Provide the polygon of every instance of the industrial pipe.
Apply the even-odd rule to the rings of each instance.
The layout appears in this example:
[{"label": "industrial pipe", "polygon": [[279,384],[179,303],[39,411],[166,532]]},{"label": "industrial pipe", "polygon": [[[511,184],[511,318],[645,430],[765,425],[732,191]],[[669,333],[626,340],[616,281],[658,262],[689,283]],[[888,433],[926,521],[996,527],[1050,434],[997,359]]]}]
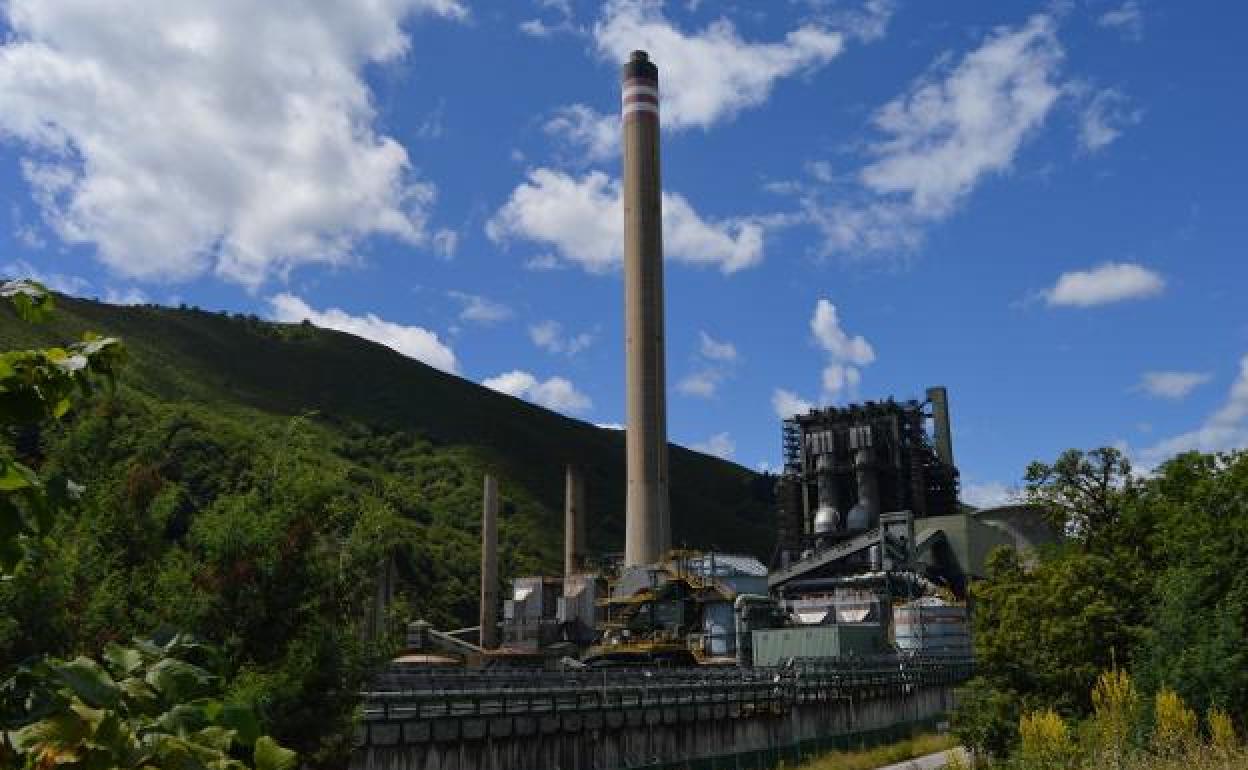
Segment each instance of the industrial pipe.
[{"label": "industrial pipe", "polygon": [[774,603],[770,597],[756,594],[738,594],[733,604],[736,641],[736,656],[738,666],[743,667],[752,665],[752,655],[747,660],[745,639],[749,630],[747,616],[743,610],[750,604]]},{"label": "industrial pipe", "polygon": [[932,403],[934,443],[937,455],[941,461],[950,467],[954,466],[950,416],[947,389],[943,386],[934,386],[927,389],[927,398]]},{"label": "industrial pipe", "polygon": [[819,535],[832,533],[840,528],[840,514],[836,507],[836,494],[835,481],[832,469],[831,455],[825,452],[816,456],[816,474],[818,497],[818,504],[812,528],[814,534]]}]

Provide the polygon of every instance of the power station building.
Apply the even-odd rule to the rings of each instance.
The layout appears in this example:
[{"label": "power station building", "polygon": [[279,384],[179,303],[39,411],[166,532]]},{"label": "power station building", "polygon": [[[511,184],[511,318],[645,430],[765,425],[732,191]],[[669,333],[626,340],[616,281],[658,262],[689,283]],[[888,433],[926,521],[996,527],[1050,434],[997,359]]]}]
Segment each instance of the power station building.
[{"label": "power station building", "polygon": [[422,637],[443,639],[444,651],[466,651],[490,662],[581,660],[587,663],[634,663],[774,665],[800,658],[876,654],[969,656],[970,646],[966,597],[969,580],[982,575],[987,552],[1002,544],[1025,550],[1058,538],[1033,508],[1018,505],[978,512],[960,502],[960,477],[955,463],[948,393],[944,387],[928,388],[922,400],[885,400],[813,409],[782,421],[783,470],[776,483],[776,539],[770,565],[748,555],[672,549],[669,490],[667,430],[658,68],[643,51],[634,51],[621,71],[626,401],[625,551],[618,562],[592,566],[586,540],[587,518],[584,473],[573,465],[565,470],[565,542],[563,575],[514,577],[509,598],[500,602],[497,595],[497,488],[489,478],[484,486],[481,615],[476,645],[426,631]]}]

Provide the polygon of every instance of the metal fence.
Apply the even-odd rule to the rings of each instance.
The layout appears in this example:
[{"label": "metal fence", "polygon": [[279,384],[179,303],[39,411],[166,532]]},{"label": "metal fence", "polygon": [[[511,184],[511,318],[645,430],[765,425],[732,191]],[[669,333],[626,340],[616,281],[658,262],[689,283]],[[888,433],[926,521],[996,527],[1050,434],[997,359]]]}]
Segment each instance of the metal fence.
[{"label": "metal fence", "polygon": [[609,668],[560,672],[501,670],[474,671],[397,668],[382,676],[372,691],[364,693],[364,719],[370,722],[457,717],[549,714],[688,705],[735,704],[750,712],[781,711],[794,704],[841,699],[864,693],[906,692],[914,688],[954,684],[971,677],[972,661],[965,659],[884,656],[876,658],[794,661],[788,666],[776,668]]}]

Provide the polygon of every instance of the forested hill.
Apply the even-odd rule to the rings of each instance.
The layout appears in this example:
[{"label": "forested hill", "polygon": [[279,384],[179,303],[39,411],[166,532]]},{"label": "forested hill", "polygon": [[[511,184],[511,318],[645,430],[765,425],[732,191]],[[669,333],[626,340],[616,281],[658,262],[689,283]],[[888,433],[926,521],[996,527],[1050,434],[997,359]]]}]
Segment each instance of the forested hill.
[{"label": "forested hill", "polygon": [[[367,340],[305,324],[277,324],[250,317],[156,306],[117,306],[58,296],[58,309],[51,324],[17,324],[9,308],[0,309],[0,349],[65,343],[87,330],[122,337],[131,355],[122,379],[125,388],[161,403],[210,406],[237,417],[244,426],[252,409],[266,417],[288,418],[306,414],[334,438],[323,450],[343,454],[345,443],[361,431],[427,441],[435,451],[459,448],[465,474],[472,477],[488,466],[501,474],[505,501],[513,498],[512,511],[528,497],[539,509],[526,512],[535,517],[540,537],[526,540],[538,546],[537,563],[546,570],[557,570],[562,524],[563,467],[570,460],[584,465],[589,489],[591,546],[597,550],[622,550],[624,483],[624,433],[571,419],[438,370]],[[773,539],[769,480],[735,464],[673,446],[671,454],[673,542],[708,547],[707,533],[714,532],[715,547],[751,553],[767,560]],[[463,500],[462,528],[474,531],[479,509],[475,498]]]}]

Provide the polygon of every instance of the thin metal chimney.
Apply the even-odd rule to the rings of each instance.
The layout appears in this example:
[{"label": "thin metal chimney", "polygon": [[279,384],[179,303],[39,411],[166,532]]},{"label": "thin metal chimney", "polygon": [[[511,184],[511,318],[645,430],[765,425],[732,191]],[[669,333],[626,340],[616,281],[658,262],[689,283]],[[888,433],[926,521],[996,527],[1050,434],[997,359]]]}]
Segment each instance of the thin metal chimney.
[{"label": "thin metal chimney", "polygon": [[950,417],[947,390],[944,386],[934,386],[927,389],[927,398],[931,402],[933,410],[934,436],[935,449],[938,457],[948,466],[954,466]]},{"label": "thin metal chimney", "polygon": [[499,507],[497,481],[492,475],[485,475],[484,480],[481,533],[481,581],[479,622],[480,626],[479,636],[480,646],[485,649],[495,649],[498,645],[498,609],[499,603],[497,541],[497,520]]},{"label": "thin metal chimney", "polygon": [[564,573],[565,577],[584,572],[587,547],[586,494],[584,477],[581,469],[572,463],[566,466],[565,483],[565,522]]},{"label": "thin metal chimney", "polygon": [[622,90],[624,258],[626,322],[627,413],[626,457],[627,469],[625,566],[654,564],[670,547],[670,521],[666,421],[664,295],[659,130],[658,70],[644,51],[634,51],[621,72]]}]

